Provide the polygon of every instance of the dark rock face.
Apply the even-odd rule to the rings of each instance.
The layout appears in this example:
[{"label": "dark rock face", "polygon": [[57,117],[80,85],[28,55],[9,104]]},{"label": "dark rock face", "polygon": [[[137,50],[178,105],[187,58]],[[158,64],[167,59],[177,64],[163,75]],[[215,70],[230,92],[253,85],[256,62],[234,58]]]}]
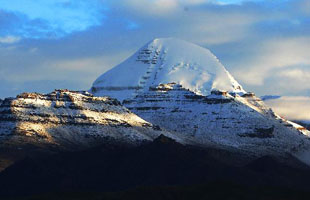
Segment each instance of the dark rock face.
[{"label": "dark rock face", "polygon": [[212,183],[218,181],[226,182],[249,187],[262,185],[269,186],[292,188],[301,190],[306,189],[310,186],[308,181],[310,177],[309,168],[298,161],[291,158],[295,164],[294,167],[282,163],[278,160],[272,157],[263,157],[247,164],[239,167],[226,163],[225,160],[230,157],[234,159],[240,159],[240,155],[222,150],[208,149],[182,145],[164,136],[161,136],[152,142],[136,147],[123,146],[118,143],[113,143],[106,145],[79,152],[65,153],[44,157],[32,159],[26,159],[10,167],[0,174],[0,197],[7,195],[11,196],[31,194],[37,194],[55,192],[101,192],[116,191],[133,188],[140,186],[148,187],[155,186],[183,186]]},{"label": "dark rock face", "polygon": [[263,138],[271,138],[275,136],[273,135],[274,129],[274,125],[273,127],[264,129],[265,128],[258,128],[254,131],[257,131],[254,133],[242,134],[244,135],[240,134],[239,136],[242,137]]},{"label": "dark rock face", "polygon": [[243,93],[242,97],[249,98],[250,97],[251,98],[256,97],[254,93],[252,92],[248,92],[244,94]]}]

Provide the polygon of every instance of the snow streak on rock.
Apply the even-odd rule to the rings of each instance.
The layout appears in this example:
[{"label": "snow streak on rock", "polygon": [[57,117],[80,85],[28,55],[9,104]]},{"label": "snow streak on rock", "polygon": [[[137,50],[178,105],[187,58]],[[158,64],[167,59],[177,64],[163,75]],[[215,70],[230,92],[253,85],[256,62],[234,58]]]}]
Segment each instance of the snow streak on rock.
[{"label": "snow streak on rock", "polygon": [[235,94],[230,94],[225,91],[219,91],[213,90],[210,95],[206,96],[198,95],[178,84],[173,83],[169,84],[162,84],[145,92],[130,100],[125,100],[124,105],[142,118],[162,127],[172,132],[181,133],[198,145],[210,145],[227,148],[230,147],[247,151],[252,154],[269,154],[271,153],[282,154],[294,152],[298,149],[308,147],[309,143],[307,143],[309,132],[301,126],[288,121],[278,116],[270,109],[266,107],[262,101],[252,93],[247,93],[242,96]]},{"label": "snow streak on rock", "polygon": [[94,97],[90,94],[86,92],[76,92],[65,90],[57,90],[46,95],[34,93],[24,93],[14,98],[5,99],[0,106],[0,138],[2,142],[6,141],[16,143],[17,141],[35,143],[68,144],[75,144],[88,145],[101,142],[109,138],[113,138],[129,142],[136,142],[153,139],[163,132],[155,130],[159,129],[131,112],[120,104],[118,100],[107,97]]}]

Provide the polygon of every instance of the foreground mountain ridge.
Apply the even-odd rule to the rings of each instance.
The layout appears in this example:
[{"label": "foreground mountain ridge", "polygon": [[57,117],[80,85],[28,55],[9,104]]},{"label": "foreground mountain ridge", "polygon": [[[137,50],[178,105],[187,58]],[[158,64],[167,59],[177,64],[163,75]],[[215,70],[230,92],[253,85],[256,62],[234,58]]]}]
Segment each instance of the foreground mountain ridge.
[{"label": "foreground mountain ridge", "polygon": [[96,97],[86,92],[81,92],[65,90],[56,90],[50,94],[24,93],[14,98],[8,98],[3,101],[0,106],[0,140],[2,145],[7,144],[26,143],[35,144],[53,144],[61,147],[72,146],[90,146],[102,142],[111,138],[116,139],[130,143],[152,140],[161,134],[165,133],[159,130],[159,128],[142,119],[123,106],[115,99],[108,97]]},{"label": "foreground mountain ridge", "polygon": [[[235,166],[227,163],[227,158],[234,159],[240,159],[240,155],[224,150],[208,148],[200,148],[196,146],[184,145],[164,136],[160,136],[154,141],[133,147],[104,145],[77,152],[64,153],[32,159],[26,159],[13,165],[0,174],[0,198],[7,196],[12,198],[24,195],[38,195],[42,194],[48,196],[52,193],[59,196],[53,198],[35,197],[26,199],[80,199],[81,193],[86,193],[84,199],[119,199],[117,198],[92,198],[91,193],[114,192],[141,187],[176,186],[191,186],[196,187],[201,184],[219,185],[215,191],[202,189],[201,194],[204,198],[195,197],[195,199],[219,199],[253,199],[253,195],[246,187],[265,186],[261,189],[277,187],[280,189],[282,198],[266,198],[270,199],[297,199],[295,195],[309,189],[310,168],[294,158],[289,158],[293,165],[281,162],[278,158],[267,156],[254,160],[245,165]],[[154,191],[157,197],[152,199],[184,199],[182,196],[176,197],[172,194],[162,196],[162,190]],[[295,189],[294,198],[288,198],[287,189]],[[150,191],[145,193],[144,199],[151,199],[154,193]],[[269,196],[260,190],[254,195]],[[239,186],[239,189],[230,189],[231,184]],[[138,199],[130,198],[127,193],[122,199]],[[218,198],[224,193],[227,198]],[[60,198],[61,193],[68,198]],[[71,198],[67,197],[68,193],[74,196]],[[246,193],[248,197],[240,198]],[[193,195],[189,197],[185,199],[193,199]]]}]

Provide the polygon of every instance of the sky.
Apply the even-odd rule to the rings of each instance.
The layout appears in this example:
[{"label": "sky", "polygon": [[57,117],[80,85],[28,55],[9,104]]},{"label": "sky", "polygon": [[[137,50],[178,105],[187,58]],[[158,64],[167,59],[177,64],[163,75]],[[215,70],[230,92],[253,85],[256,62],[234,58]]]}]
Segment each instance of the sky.
[{"label": "sky", "polygon": [[106,71],[124,60],[146,43],[154,38],[163,37],[173,37],[189,41],[210,49],[247,91],[252,91],[259,95],[278,95],[289,97],[291,104],[303,105],[310,102],[310,0],[250,0],[246,1],[238,0],[0,0],[0,98],[12,96],[22,92],[38,92],[47,93],[57,88],[66,88],[74,90],[88,90],[96,78]]}]

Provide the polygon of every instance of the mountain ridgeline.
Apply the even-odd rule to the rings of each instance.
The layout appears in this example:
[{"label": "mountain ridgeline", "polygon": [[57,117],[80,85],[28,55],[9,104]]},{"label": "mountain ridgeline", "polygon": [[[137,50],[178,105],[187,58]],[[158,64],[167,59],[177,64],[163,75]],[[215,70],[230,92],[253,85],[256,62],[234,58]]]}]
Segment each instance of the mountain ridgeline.
[{"label": "mountain ridgeline", "polygon": [[266,106],[260,98],[256,97],[254,93],[246,92],[243,88],[232,76],[212,53],[208,50],[187,42],[170,38],[164,38],[151,41],[122,63],[100,76],[94,83],[90,91],[96,96],[109,95],[122,101],[123,105],[142,118],[172,133],[180,134],[193,144],[241,151],[253,156],[271,155],[284,156],[291,153],[305,162],[309,162],[309,132],[304,127],[284,119],[279,116]]},{"label": "mountain ridgeline", "polygon": [[[48,94],[30,93],[23,93],[14,98],[0,99],[0,170],[0,196],[12,197],[20,195],[33,195],[58,192],[66,192],[70,194],[76,191],[99,194],[102,199],[123,199],[118,195],[131,193],[140,187],[150,187],[152,191],[161,186],[183,188],[191,185],[204,188],[214,195],[211,190],[212,185],[222,184],[228,187],[232,186],[242,191],[249,190],[254,191],[263,186],[280,188],[279,192],[289,188],[290,194],[295,194],[296,190],[308,194],[310,165],[310,132],[301,125],[282,118],[265,105],[254,93],[245,91],[242,87],[209,50],[181,40],[169,38],[152,40],[123,62],[99,77],[88,92],[82,91],[56,90]],[[181,193],[176,189],[176,196]],[[183,195],[190,196],[190,192]]]},{"label": "mountain ridgeline", "polygon": [[128,145],[136,145],[146,141],[150,141],[162,134],[168,135],[170,134],[162,131],[157,127],[139,117],[120,104],[118,100],[108,97],[96,97],[86,92],[80,92],[65,90],[56,90],[50,94],[24,93],[14,98],[8,98],[3,101],[0,106],[0,169],[3,169],[12,163],[27,156],[32,156],[42,152],[74,151],[108,143],[112,140],[116,140],[120,143]]}]

